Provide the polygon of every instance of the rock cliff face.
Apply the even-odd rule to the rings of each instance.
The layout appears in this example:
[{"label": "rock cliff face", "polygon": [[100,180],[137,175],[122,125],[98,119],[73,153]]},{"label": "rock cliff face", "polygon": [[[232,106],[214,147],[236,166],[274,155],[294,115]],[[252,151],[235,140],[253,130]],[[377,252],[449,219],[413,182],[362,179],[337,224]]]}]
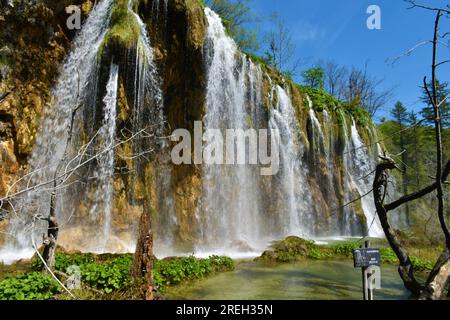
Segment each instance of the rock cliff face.
[{"label": "rock cliff face", "polygon": [[83,20],[92,7],[93,1],[14,1],[14,7],[5,4],[0,7],[0,94],[9,94],[0,104],[0,193],[4,195],[15,179],[26,172],[28,158],[33,147],[40,120],[51,107],[51,98],[50,90],[57,76],[59,63],[63,60],[70,46],[74,33],[66,28],[65,19],[65,5],[76,4],[82,6]]},{"label": "rock cliff face", "polygon": [[[157,244],[182,249],[203,246],[230,246],[237,250],[251,250],[252,241],[247,236],[249,230],[240,228],[242,224],[253,223],[258,232],[253,237],[263,239],[296,233],[303,236],[357,235],[369,233],[371,212],[370,203],[359,200],[348,206],[342,206],[366,192],[368,180],[360,181],[372,164],[378,152],[373,126],[365,114],[345,106],[323,93],[298,86],[267,66],[258,63],[238,51],[222,30],[216,16],[195,0],[109,0],[107,26],[96,53],[96,70],[86,81],[95,99],[82,98],[81,111],[77,114],[76,137],[72,152],[90,140],[93,134],[104,126],[106,119],[105,97],[110,93],[113,65],[118,67],[117,89],[113,92],[117,99],[114,139],[128,139],[138,128],[146,128],[157,136],[168,136],[174,129],[183,128],[193,132],[195,121],[212,122],[214,106],[229,103],[228,99],[239,96],[242,107],[241,111],[221,110],[216,122],[242,112],[239,122],[243,129],[281,129],[281,140],[288,140],[282,151],[282,173],[272,177],[254,177],[252,169],[230,173],[231,179],[219,180],[223,173],[194,165],[173,166],[167,158],[173,144],[166,139],[153,139],[123,142],[114,152],[114,179],[107,181],[92,183],[70,188],[61,198],[68,200],[59,208],[61,217],[70,217],[71,223],[61,229],[61,244],[71,249],[118,251],[132,250],[140,214],[147,209],[153,213]],[[67,29],[65,7],[70,4],[81,5],[84,21],[93,8],[93,1],[48,1],[17,1],[15,8],[3,7],[0,12],[0,92],[12,92],[0,105],[0,194],[4,195],[15,180],[27,171],[32,154],[38,158],[42,142],[35,146],[36,136],[53,129],[42,124],[47,116],[55,111],[55,86],[65,59],[73,49],[74,32]],[[223,53],[225,75],[214,73],[214,56],[223,49],[219,41],[226,41],[233,48]],[[99,198],[104,190],[111,190],[113,197],[110,215],[92,212],[93,207],[106,212]],[[81,171],[79,175],[96,177],[103,163],[99,160]],[[92,248],[100,224],[103,228],[108,245],[102,248]],[[220,198],[207,196],[210,183],[221,187]],[[125,156],[150,149],[155,151],[139,159]],[[239,80],[243,90],[237,93],[229,85]],[[224,91],[226,99],[212,101]],[[213,81],[218,79],[219,87],[215,95]],[[213,237],[227,238],[214,244]],[[286,152],[291,146],[295,154]],[[254,203],[245,205],[252,198]]]}]

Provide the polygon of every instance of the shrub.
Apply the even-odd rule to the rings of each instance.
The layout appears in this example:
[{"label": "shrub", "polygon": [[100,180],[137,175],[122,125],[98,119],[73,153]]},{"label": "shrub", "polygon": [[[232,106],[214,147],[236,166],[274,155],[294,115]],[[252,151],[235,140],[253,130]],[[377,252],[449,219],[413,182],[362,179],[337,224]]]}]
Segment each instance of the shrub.
[{"label": "shrub", "polygon": [[234,269],[234,264],[233,260],[227,257],[212,256],[207,259],[198,259],[192,256],[185,258],[173,258],[155,261],[153,276],[155,285],[159,286],[161,290],[170,285],[175,285],[187,280],[199,279],[213,273],[220,272],[229,271]]},{"label": "shrub", "polygon": [[343,243],[335,245],[331,247],[333,253],[339,255],[343,255],[349,257],[353,255],[353,250],[354,250],[360,247],[359,246],[358,243],[352,243]]},{"label": "shrub", "polygon": [[82,280],[90,286],[108,293],[121,289],[130,283],[129,271],[132,263],[132,257],[127,255],[127,256],[118,257],[108,262],[100,263],[89,263],[80,266],[81,276]]},{"label": "shrub", "polygon": [[[132,261],[132,256],[128,255],[113,257],[105,261],[96,261],[96,257],[92,254],[87,253],[87,254],[80,253],[72,254],[66,254],[62,253],[55,256],[55,270],[62,272],[67,272],[68,267],[75,265],[80,268],[81,278],[85,283],[94,288],[109,293],[122,288],[129,282],[129,272]],[[32,263],[32,269],[37,271],[42,269],[42,262],[38,257],[34,257]]]},{"label": "shrub", "polygon": [[0,300],[48,300],[55,294],[56,294],[62,291],[58,283],[49,275],[43,274],[36,272],[30,273],[7,278],[0,282]]}]

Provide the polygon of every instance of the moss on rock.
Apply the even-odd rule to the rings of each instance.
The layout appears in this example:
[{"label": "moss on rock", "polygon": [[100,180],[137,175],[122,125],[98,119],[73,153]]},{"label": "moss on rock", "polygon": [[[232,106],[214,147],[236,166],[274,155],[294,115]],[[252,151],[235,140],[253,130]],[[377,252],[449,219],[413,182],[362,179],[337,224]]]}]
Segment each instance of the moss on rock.
[{"label": "moss on rock", "polygon": [[262,256],[256,259],[257,261],[270,262],[291,262],[307,256],[309,251],[314,244],[313,242],[299,238],[300,237],[290,236],[283,240],[276,242],[271,246],[271,250],[268,250],[263,253]]},{"label": "moss on rock", "polygon": [[100,59],[107,49],[113,50],[118,50],[136,47],[140,34],[140,27],[135,15],[128,7],[128,0],[116,0],[111,12],[110,27],[106,34],[98,52],[98,56]]}]

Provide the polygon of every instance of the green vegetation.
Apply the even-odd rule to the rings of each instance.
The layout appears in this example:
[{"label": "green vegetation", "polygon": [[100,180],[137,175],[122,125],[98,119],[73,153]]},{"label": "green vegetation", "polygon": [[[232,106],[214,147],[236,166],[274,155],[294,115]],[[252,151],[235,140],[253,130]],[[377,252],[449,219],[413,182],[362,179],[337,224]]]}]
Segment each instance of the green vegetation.
[{"label": "green vegetation", "polygon": [[357,105],[349,103],[344,103],[343,106],[345,111],[351,115],[355,121],[358,126],[362,126],[364,127],[369,125],[372,124],[372,117],[366,109],[361,107],[360,105]]},{"label": "green vegetation", "polygon": [[117,0],[112,10],[111,14],[110,27],[99,49],[98,56],[101,57],[105,48],[112,45],[119,47],[128,48],[136,45],[140,35],[140,27],[133,12],[130,11],[128,7],[128,0]]},{"label": "green vegetation", "polygon": [[[73,266],[79,268],[83,288],[77,294],[85,295],[94,294],[101,298],[115,297],[122,292],[138,289],[130,276],[130,270],[134,255],[129,254],[117,255],[106,254],[100,255],[77,253],[70,254],[66,253],[58,253],[56,257],[55,270],[58,277],[64,281]],[[234,269],[234,263],[232,259],[225,257],[213,256],[206,259],[198,259],[194,257],[180,258],[171,258],[160,260],[155,260],[153,273],[155,285],[162,291],[168,286],[179,284],[186,281],[202,278],[215,273],[229,271]],[[58,298],[66,298],[62,289],[53,278],[49,275],[38,272],[42,269],[42,261],[35,256],[31,261],[31,266],[27,273],[12,274],[0,282],[0,300],[11,299],[21,300],[26,299],[32,299],[43,300],[50,299],[62,293]]]},{"label": "green vegetation", "polygon": [[175,258],[155,261],[153,274],[155,285],[159,286],[160,290],[164,291],[165,287],[172,285],[176,285],[189,280],[199,279],[218,272],[230,271],[234,269],[234,263],[232,259],[225,257],[213,256],[207,259],[198,259],[192,256],[187,258]]},{"label": "green vegetation", "polygon": [[61,292],[61,288],[53,278],[51,275],[43,274],[36,272],[29,273],[8,277],[0,282],[0,300],[45,300],[49,299],[54,295]]},{"label": "green vegetation", "polygon": [[[79,267],[81,274],[81,280],[90,287],[108,293],[121,289],[130,283],[129,272],[133,258],[132,255],[125,255],[117,256],[105,255],[95,256],[92,254],[85,254],[77,253],[75,254],[57,254],[55,261],[55,270],[62,272],[67,272],[68,268],[72,266],[76,266]],[[41,260],[35,257],[32,262],[32,268],[35,270],[42,270],[42,264]]]},{"label": "green vegetation", "polygon": [[[449,103],[450,90],[448,87],[448,82],[441,82],[438,80],[436,80],[436,91],[437,99],[439,103],[444,102],[440,105],[441,119],[441,123],[443,128],[450,128],[450,101]],[[420,114],[425,120],[426,124],[430,125],[434,125],[434,110],[431,102],[425,89],[423,89],[421,100],[426,106],[421,110]],[[432,88],[431,80],[428,84],[428,88]]]},{"label": "green vegetation", "polygon": [[322,89],[318,88],[314,88],[307,86],[297,86],[303,94],[308,95],[312,101],[313,107],[315,111],[321,112],[325,109],[332,111],[337,107],[341,107],[344,105],[340,101]]},{"label": "green vegetation", "polygon": [[[271,250],[265,251],[262,256],[256,259],[257,261],[268,262],[279,262],[281,263],[292,262],[304,259],[322,260],[333,259],[352,259],[353,250],[354,250],[360,247],[360,242],[346,242],[333,245],[324,246],[316,245],[314,242],[305,240],[297,237],[289,237],[285,239],[277,242],[272,245]],[[432,270],[434,263],[430,260],[424,258],[420,258],[415,256],[411,256],[412,263],[416,271],[421,271],[428,272]],[[397,264],[398,260],[392,249],[387,247],[381,247],[380,250],[381,259],[382,263],[393,264]]]},{"label": "green vegetation", "polygon": [[[391,120],[382,119],[382,123],[378,127],[385,147],[397,162],[401,170],[394,170],[392,174],[397,182],[397,189],[399,196],[415,192],[429,185],[432,177],[436,175],[436,143],[433,113],[427,103],[427,98],[423,95],[422,100],[425,104],[420,114],[424,117],[421,121],[416,111],[409,112],[407,107],[400,102],[395,103],[391,111]],[[397,214],[399,223],[398,228],[411,231],[416,235],[420,235],[422,242],[432,244],[442,240],[442,233],[439,222],[435,213],[437,208],[436,197],[432,194],[414,202],[407,203]],[[446,109],[450,105],[445,98],[449,91],[447,83],[438,83],[437,97],[441,97],[443,113],[442,122],[442,138],[444,157],[444,162],[450,157],[450,128],[446,120]]]},{"label": "green vegetation", "polygon": [[324,70],[320,67],[314,67],[316,68],[311,68],[306,70],[302,72],[302,76],[305,84],[312,88],[319,89],[323,89],[324,87]]},{"label": "green vegetation", "polygon": [[220,16],[229,36],[235,40],[235,41],[241,50],[255,52],[260,48],[256,32],[244,27],[244,25],[253,21],[252,13],[250,7],[249,0],[241,0],[237,1],[231,0],[204,0],[202,6],[208,6]]},{"label": "green vegetation", "polygon": [[314,110],[321,113],[325,109],[331,112],[339,108],[346,112],[349,116],[353,117],[353,118],[358,126],[367,127],[372,123],[372,118],[368,112],[363,108],[359,106],[347,103],[340,101],[334,96],[328,93],[322,88],[313,88],[309,86],[303,86],[297,85],[297,88],[304,94],[308,95],[312,101]]}]

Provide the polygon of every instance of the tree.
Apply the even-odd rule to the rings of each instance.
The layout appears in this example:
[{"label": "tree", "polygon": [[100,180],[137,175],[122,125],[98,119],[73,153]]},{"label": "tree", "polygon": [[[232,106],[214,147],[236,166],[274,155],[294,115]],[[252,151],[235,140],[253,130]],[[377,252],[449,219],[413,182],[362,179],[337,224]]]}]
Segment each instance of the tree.
[{"label": "tree", "polygon": [[[436,80],[436,92],[438,103],[440,104],[442,128],[450,128],[450,100],[449,102],[450,94],[450,89],[447,82],[441,82],[438,80]],[[426,123],[432,125],[434,122],[434,110],[430,99],[426,91],[425,87],[423,87],[423,94],[420,100],[425,103],[427,106],[423,108],[421,112],[421,116],[425,119]],[[426,84],[430,88],[433,86],[430,82]]]},{"label": "tree", "polygon": [[420,180],[421,182],[420,176],[419,155],[419,151],[421,148],[420,144],[421,136],[421,132],[419,127],[419,123],[417,114],[413,111],[408,114],[408,118],[407,120],[410,127],[411,128],[410,133],[410,140],[411,146],[413,151],[411,155],[413,168],[414,180],[417,189],[421,185]]},{"label": "tree", "polygon": [[[444,166],[443,160],[444,154],[443,150],[441,118],[440,109],[442,104],[438,96],[437,67],[443,64],[436,60],[439,41],[439,25],[443,12],[450,13],[446,9],[432,8],[416,5],[414,0],[409,0],[412,5],[437,12],[434,25],[431,72],[431,82],[427,82],[427,76],[423,80],[424,88],[434,112],[433,116],[434,122],[436,155],[436,170],[432,183],[416,192],[404,196],[388,204],[384,204],[388,181],[389,170],[399,169],[394,160],[387,156],[381,157],[382,161],[377,166],[373,187],[375,207],[383,229],[390,245],[400,261],[399,272],[406,288],[422,299],[440,299],[446,296],[450,282],[450,234],[444,214],[444,194],[443,185],[447,180],[450,170],[450,158]],[[445,244],[443,252],[436,262],[424,285],[420,284],[414,276],[414,269],[410,257],[390,225],[387,215],[391,211],[403,205],[421,198],[433,192],[436,192],[437,204],[437,215],[442,232],[445,238]]]},{"label": "tree", "polygon": [[308,69],[302,72],[302,74],[303,80],[306,85],[311,87],[313,88],[322,89],[324,86],[324,70],[320,67],[313,67],[315,68]]},{"label": "tree", "polygon": [[[401,166],[403,194],[404,195],[408,194],[408,185],[407,162],[408,162],[406,150],[406,139],[405,126],[408,120],[408,115],[407,110],[399,100],[395,105],[393,109],[391,110],[391,114],[398,127],[397,128],[399,135],[399,143],[401,155]],[[405,207],[406,209],[406,224],[410,226],[410,218],[409,207],[407,203]]]},{"label": "tree", "polygon": [[344,89],[344,93],[343,95],[346,101],[353,105],[360,106],[366,109],[372,117],[383,107],[388,103],[392,96],[392,89],[381,89],[380,87],[383,83],[383,79],[374,78],[369,76],[367,72],[367,63],[364,69],[353,68],[348,77],[347,85]]},{"label": "tree", "polygon": [[273,13],[271,19],[273,26],[272,30],[265,35],[265,41],[267,45],[267,50],[266,55],[268,62],[274,66],[278,70],[290,76],[295,75],[299,64],[299,60],[294,61],[295,50],[296,48],[293,42],[291,32],[285,24],[283,19],[276,13]]},{"label": "tree", "polygon": [[319,66],[321,67],[324,72],[324,86],[326,91],[330,94],[336,97],[340,100],[343,100],[343,96],[344,88],[346,83],[346,79],[348,76],[348,72],[347,68],[338,65],[336,62],[330,60],[323,62],[324,61],[319,62]]},{"label": "tree", "polygon": [[254,21],[254,18],[251,12],[249,5],[250,0],[205,0],[206,4],[220,16],[229,34],[236,42],[241,49],[245,51],[255,52],[260,48],[256,33],[255,31],[246,29],[244,25]]}]

